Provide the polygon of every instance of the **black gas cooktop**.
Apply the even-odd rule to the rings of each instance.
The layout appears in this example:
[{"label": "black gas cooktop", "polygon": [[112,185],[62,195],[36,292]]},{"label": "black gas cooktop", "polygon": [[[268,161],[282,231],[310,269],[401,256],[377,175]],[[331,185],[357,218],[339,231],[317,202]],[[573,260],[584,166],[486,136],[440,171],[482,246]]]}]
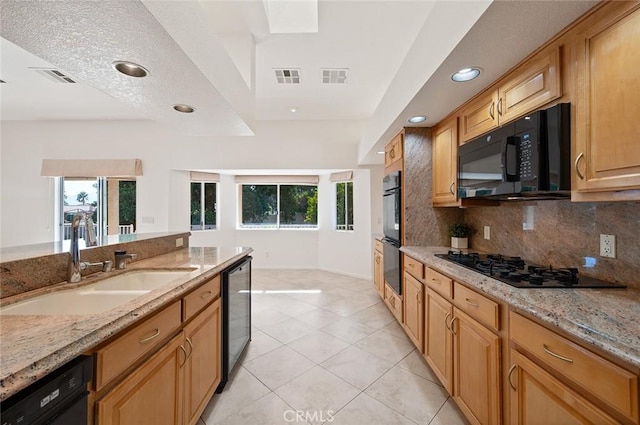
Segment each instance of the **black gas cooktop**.
[{"label": "black gas cooktop", "polygon": [[625,286],[583,276],[578,276],[578,269],[573,267],[559,268],[546,267],[527,263],[519,257],[514,257],[497,254],[464,253],[460,251],[449,251],[448,254],[434,254],[440,258],[454,262],[518,288],[625,288]]}]

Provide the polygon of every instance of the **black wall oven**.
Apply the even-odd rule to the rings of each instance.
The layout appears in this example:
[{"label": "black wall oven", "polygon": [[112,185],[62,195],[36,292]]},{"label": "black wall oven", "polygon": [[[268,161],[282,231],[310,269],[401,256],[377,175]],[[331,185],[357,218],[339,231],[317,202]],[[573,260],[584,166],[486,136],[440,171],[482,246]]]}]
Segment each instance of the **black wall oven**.
[{"label": "black wall oven", "polygon": [[401,191],[401,176],[399,171],[385,176],[383,180],[383,229],[384,233],[383,244],[384,279],[393,289],[399,296],[401,293],[401,288],[400,257],[402,212]]}]

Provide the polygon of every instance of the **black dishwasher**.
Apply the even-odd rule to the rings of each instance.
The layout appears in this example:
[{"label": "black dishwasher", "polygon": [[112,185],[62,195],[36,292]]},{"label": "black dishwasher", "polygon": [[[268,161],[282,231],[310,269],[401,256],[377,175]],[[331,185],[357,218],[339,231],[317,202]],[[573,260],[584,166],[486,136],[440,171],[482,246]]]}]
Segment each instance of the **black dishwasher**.
[{"label": "black dishwasher", "polygon": [[93,368],[93,361],[91,356],[81,356],[67,363],[23,390],[15,394],[0,404],[0,410],[2,414],[1,425],[87,425],[88,417],[87,383],[92,380]]},{"label": "black dishwasher", "polygon": [[251,337],[251,256],[247,256],[222,272],[222,285],[221,289],[222,297],[222,377],[216,392],[221,393],[229,379],[230,375],[249,342]]}]

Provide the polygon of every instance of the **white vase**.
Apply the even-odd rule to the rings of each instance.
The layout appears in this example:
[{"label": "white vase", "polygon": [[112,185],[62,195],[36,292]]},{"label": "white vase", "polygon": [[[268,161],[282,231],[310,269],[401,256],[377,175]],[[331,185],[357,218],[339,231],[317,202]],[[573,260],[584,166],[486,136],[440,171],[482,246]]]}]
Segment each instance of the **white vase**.
[{"label": "white vase", "polygon": [[454,248],[460,249],[464,249],[468,248],[468,238],[464,237],[466,238],[451,237],[451,247]]}]

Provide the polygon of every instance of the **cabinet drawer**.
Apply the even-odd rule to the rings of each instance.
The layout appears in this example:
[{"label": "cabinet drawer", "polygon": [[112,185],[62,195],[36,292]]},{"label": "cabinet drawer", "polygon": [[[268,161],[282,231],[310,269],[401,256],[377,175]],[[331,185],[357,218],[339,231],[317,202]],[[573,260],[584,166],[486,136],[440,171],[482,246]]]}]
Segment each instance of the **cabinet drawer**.
[{"label": "cabinet drawer", "polygon": [[374,249],[382,254],[383,252],[383,243],[379,240],[376,239],[374,243]]},{"label": "cabinet drawer", "polygon": [[617,412],[637,423],[638,419],[638,377],[601,357],[534,322],[518,314],[511,312],[510,317],[510,336],[511,340],[531,353],[543,363],[554,369],[556,373],[579,385],[583,390],[595,396]]},{"label": "cabinet drawer", "polygon": [[495,330],[499,330],[499,304],[472,290],[457,282],[454,282],[454,299],[458,308],[487,325],[492,326]]},{"label": "cabinet drawer", "polygon": [[212,301],[219,297],[220,293],[220,275],[215,276],[215,277],[184,297],[182,301],[182,320],[187,321],[194,315]]},{"label": "cabinet drawer", "polygon": [[404,254],[404,270],[420,281],[424,283],[424,267],[422,263]]},{"label": "cabinet drawer", "polygon": [[425,283],[431,288],[437,292],[441,295],[450,300],[452,299],[453,292],[452,291],[453,285],[453,281],[449,278],[434,270],[429,268],[430,267],[425,267]]},{"label": "cabinet drawer", "polygon": [[155,315],[136,325],[125,333],[96,352],[96,390],[99,390],[125,370],[145,354],[151,351],[170,336],[172,332],[181,326],[181,303],[177,301]]},{"label": "cabinet drawer", "polygon": [[394,316],[395,316],[399,323],[403,324],[403,314],[402,316],[403,309],[403,305],[402,300],[389,286],[385,284],[385,299],[384,297],[385,302],[391,311]]}]

